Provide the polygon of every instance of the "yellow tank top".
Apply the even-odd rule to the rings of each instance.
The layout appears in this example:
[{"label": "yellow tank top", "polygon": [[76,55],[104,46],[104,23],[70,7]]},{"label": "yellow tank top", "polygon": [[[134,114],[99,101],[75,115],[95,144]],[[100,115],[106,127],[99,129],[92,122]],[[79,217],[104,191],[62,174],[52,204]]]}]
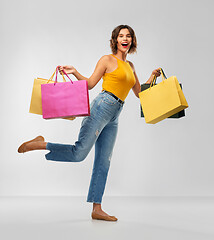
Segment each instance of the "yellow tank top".
[{"label": "yellow tank top", "polygon": [[133,71],[129,63],[127,62],[122,61],[112,54],[111,55],[117,59],[117,63],[118,65],[117,69],[112,72],[108,73],[105,73],[103,76],[103,80],[102,89],[108,91],[112,93],[122,100],[124,101],[128,94],[130,90],[135,84],[136,81],[134,75]]}]

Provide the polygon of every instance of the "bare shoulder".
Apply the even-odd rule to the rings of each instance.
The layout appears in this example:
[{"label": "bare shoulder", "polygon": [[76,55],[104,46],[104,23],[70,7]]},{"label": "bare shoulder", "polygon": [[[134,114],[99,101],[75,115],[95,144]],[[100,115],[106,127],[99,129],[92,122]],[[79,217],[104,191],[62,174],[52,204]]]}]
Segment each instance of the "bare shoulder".
[{"label": "bare shoulder", "polygon": [[134,73],[135,71],[134,64],[130,61],[127,62],[130,64],[130,65],[133,71]]},{"label": "bare shoulder", "polygon": [[105,55],[101,57],[100,60],[104,62],[108,62],[112,60],[112,56],[110,55]]},{"label": "bare shoulder", "polygon": [[102,56],[99,60],[98,63],[106,66],[112,61],[112,56],[110,55],[106,55]]}]

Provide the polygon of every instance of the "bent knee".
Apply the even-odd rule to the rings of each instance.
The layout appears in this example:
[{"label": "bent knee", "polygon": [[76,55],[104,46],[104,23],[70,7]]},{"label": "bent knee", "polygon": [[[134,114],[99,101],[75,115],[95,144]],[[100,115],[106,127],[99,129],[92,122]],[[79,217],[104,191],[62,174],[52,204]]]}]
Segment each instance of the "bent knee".
[{"label": "bent knee", "polygon": [[75,156],[75,162],[81,162],[85,160],[86,158],[86,156],[84,155],[79,154]]}]

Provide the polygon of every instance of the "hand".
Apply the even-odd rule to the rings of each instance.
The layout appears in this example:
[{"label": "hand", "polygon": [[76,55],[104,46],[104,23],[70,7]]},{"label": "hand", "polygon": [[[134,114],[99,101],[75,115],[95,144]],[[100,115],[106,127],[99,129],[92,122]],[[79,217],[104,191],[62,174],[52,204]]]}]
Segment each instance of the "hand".
[{"label": "hand", "polygon": [[77,71],[76,70],[73,66],[69,65],[64,65],[66,66],[59,66],[59,71],[61,75],[63,71],[63,70],[68,74],[73,74]]},{"label": "hand", "polygon": [[159,77],[161,74],[160,68],[157,69],[153,70],[153,71],[150,77],[147,81],[146,83],[149,84],[151,84],[152,80],[153,82],[154,76]]},{"label": "hand", "polygon": [[160,68],[153,70],[152,75],[156,75],[154,76],[159,77],[161,74]]}]

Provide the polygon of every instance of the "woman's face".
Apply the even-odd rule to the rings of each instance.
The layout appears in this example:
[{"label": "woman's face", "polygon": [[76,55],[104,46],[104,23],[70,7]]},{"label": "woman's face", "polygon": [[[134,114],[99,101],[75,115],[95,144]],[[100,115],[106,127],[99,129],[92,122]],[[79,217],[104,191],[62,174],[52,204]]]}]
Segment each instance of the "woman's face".
[{"label": "woman's face", "polygon": [[118,35],[117,40],[117,52],[118,50],[124,53],[127,53],[131,46],[132,42],[132,38],[130,33],[128,29],[124,28],[126,29],[121,29]]}]

